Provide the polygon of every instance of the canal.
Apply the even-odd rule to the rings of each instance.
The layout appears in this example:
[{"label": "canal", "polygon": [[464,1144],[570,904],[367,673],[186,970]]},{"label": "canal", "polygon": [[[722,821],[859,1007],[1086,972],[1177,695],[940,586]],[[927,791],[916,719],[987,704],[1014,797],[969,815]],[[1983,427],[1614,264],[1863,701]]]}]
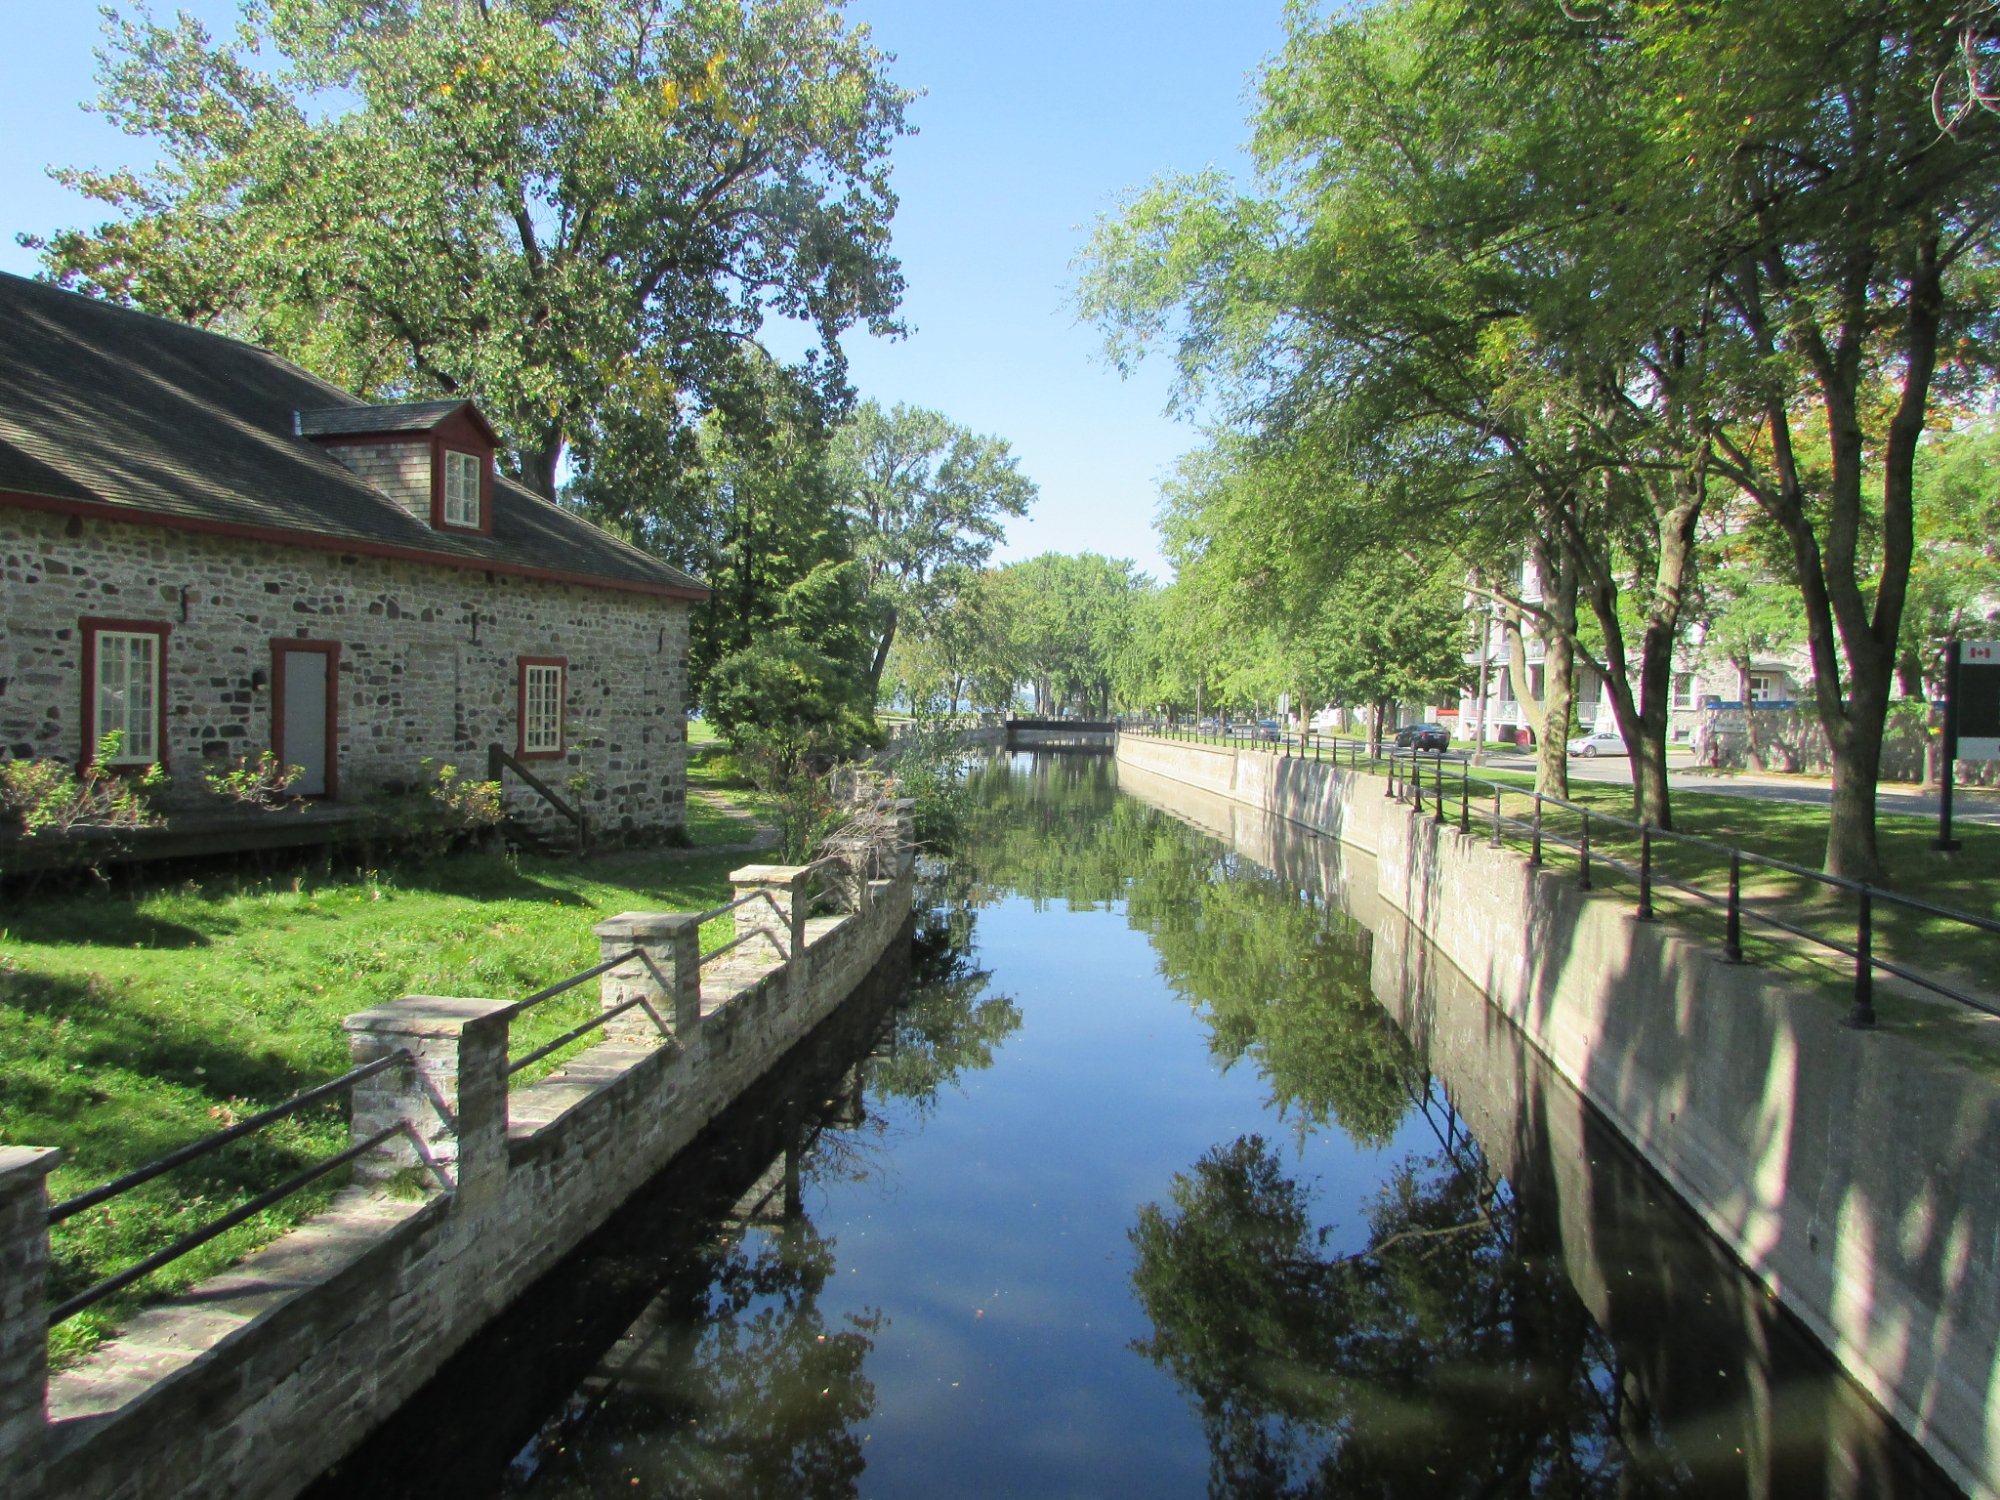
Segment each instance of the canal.
[{"label": "canal", "polygon": [[[1107,757],[997,758],[976,772],[974,813],[962,853],[928,869],[906,972],[890,970],[313,1490],[314,1496],[1378,1496],[1947,1496],[1948,1486],[1634,1158],[1436,965],[1411,964],[1408,931],[1374,931],[1326,899],[1328,850],[1256,861],[1118,788]],[[1377,996],[1385,953],[1427,990]]]}]

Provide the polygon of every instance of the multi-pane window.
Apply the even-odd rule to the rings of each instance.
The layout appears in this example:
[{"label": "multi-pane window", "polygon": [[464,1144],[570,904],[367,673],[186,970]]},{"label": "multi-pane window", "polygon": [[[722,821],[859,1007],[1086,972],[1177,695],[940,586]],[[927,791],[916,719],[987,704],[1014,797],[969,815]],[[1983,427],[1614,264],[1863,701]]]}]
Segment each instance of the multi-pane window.
[{"label": "multi-pane window", "polygon": [[1672,705],[1674,709],[1691,709],[1696,706],[1695,699],[1695,674],[1688,672],[1681,672],[1673,674]]},{"label": "multi-pane window", "polygon": [[148,764],[160,759],[162,636],[157,632],[98,628],[91,632],[94,650],[94,680],[92,684],[92,720],[87,754],[107,735],[115,733],[121,737],[112,764]]},{"label": "multi-pane window", "polygon": [[561,663],[523,662],[521,670],[521,753],[528,755],[556,755],[563,750],[562,719],[565,668]]},{"label": "multi-pane window", "polygon": [[443,518],[446,525],[476,529],[481,526],[480,497],[482,462],[478,455],[448,450],[444,454],[445,465]]}]

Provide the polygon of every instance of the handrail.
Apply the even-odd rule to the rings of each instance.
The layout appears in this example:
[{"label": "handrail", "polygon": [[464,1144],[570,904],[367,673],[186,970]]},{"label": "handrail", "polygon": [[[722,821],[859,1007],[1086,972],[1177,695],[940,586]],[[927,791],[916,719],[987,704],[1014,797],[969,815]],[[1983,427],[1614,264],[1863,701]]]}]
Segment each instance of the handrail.
[{"label": "handrail", "polygon": [[[1460,831],[1471,832],[1473,787],[1492,795],[1492,811],[1477,815],[1491,826],[1491,840],[1497,847],[1502,830],[1531,837],[1530,863],[1540,865],[1544,843],[1578,852],[1580,888],[1590,889],[1592,863],[1638,881],[1638,917],[1651,920],[1653,888],[1663,886],[1725,910],[1729,925],[1725,948],[1731,962],[1741,961],[1740,928],[1744,918],[1802,939],[1853,960],[1855,1003],[1847,1022],[1862,1029],[1874,1026],[1873,977],[1878,970],[1984,1013],[2000,1015],[2000,1005],[1873,952],[1873,913],[1879,902],[1988,933],[2000,933],[2000,920],[1956,909],[1867,882],[1831,874],[1709,838],[1667,830],[1471,771],[1469,753],[1389,748],[1384,757],[1365,757],[1371,772],[1387,761],[1389,796],[1412,799],[1419,810],[1433,802],[1437,822],[1446,823],[1451,792],[1457,794]],[[1739,869],[1746,862],[1856,897],[1856,938],[1852,944],[1742,903]],[[1661,876],[1654,868],[1655,841],[1701,850],[1729,860],[1728,895],[1723,898],[1683,880]],[[1592,825],[1638,834],[1641,845],[1638,865],[1590,849]],[[1575,814],[1582,821],[1579,837],[1573,842],[1545,826],[1542,813],[1551,807]],[[1505,815],[1501,802],[1506,793],[1534,799],[1533,820]],[[1456,786],[1446,786],[1445,765],[1457,765]],[[1309,735],[1300,741],[1300,750],[1319,758]],[[1358,749],[1349,764],[1359,770],[1364,759]],[[1212,738],[1234,745],[1238,738],[1216,733]],[[1338,741],[1332,759],[1339,765]],[[1288,740],[1279,748],[1292,754]],[[1434,779],[1422,774],[1435,767]]]},{"label": "handrail", "polygon": [[[50,1207],[46,1220],[51,1226],[120,1195],[175,1168],[208,1155],[240,1138],[411,1059],[401,1048],[171,1152],[138,1169]],[[409,1128],[400,1121],[297,1174],[119,1272],[92,1285],[56,1306],[49,1315],[50,1324],[58,1323],[165,1266]]]},{"label": "handrail", "polygon": [[118,1273],[95,1284],[58,1305],[49,1312],[48,1323],[54,1325],[139,1280],[224,1233],[304,1187],[381,1145],[393,1136],[408,1132],[408,1124],[398,1121],[265,1192]]},{"label": "handrail", "polygon": [[488,781],[502,782],[504,772],[510,770],[553,807],[555,811],[573,824],[576,830],[578,855],[587,853],[589,837],[587,816],[581,809],[573,807],[543,780],[496,742],[488,748]]},{"label": "handrail", "polygon": [[207,1155],[244,1136],[375,1075],[408,1058],[408,1052],[399,1050],[302,1092],[280,1104],[253,1115],[169,1153],[140,1168],[50,1207],[47,1221],[53,1225],[157,1177],[181,1165]]}]

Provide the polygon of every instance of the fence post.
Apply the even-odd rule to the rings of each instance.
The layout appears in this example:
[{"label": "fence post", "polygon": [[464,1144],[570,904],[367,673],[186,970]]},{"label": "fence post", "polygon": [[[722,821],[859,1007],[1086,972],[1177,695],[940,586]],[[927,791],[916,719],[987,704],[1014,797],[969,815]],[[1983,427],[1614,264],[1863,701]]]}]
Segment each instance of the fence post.
[{"label": "fence post", "polygon": [[1469,835],[1469,763],[1461,761],[1461,790],[1460,833]]},{"label": "fence post", "polygon": [[352,1094],[352,1138],[357,1142],[399,1122],[407,1128],[354,1162],[354,1177],[360,1181],[381,1181],[413,1168],[423,1168],[459,1194],[503,1179],[506,1166],[508,1027],[517,1005],[503,1000],[407,995],[390,1004],[344,1017],[352,1059],[358,1066],[401,1051],[406,1061],[355,1085]]},{"label": "fence post", "polygon": [[1579,888],[1586,891],[1591,890],[1589,822],[1587,809],[1581,813],[1582,823],[1580,842],[1580,869]]},{"label": "fence post", "polygon": [[1651,845],[1651,824],[1642,821],[1641,832],[1640,886],[1637,919],[1641,921],[1653,921],[1655,914],[1652,899]]},{"label": "fence post", "polygon": [[803,866],[751,865],[732,871],[729,878],[736,898],[762,890],[770,899],[754,901],[735,910],[737,935],[755,931],[767,933],[770,940],[763,945],[788,962],[788,982],[796,994],[805,983],[809,961],[805,940],[805,921],[810,902],[807,892],[808,870]]},{"label": "fence post", "polygon": [[0,1147],[0,1296],[0,1493],[25,1500],[43,1495],[47,1429],[47,1327],[46,1276],[49,1263],[46,1176],[62,1162],[65,1154],[60,1148]]},{"label": "fence post", "polygon": [[603,960],[636,948],[640,956],[604,973],[600,982],[601,1007],[611,1009],[638,994],[645,1003],[605,1024],[604,1032],[612,1040],[649,1043],[672,1037],[684,1046],[700,1023],[699,922],[695,914],[625,912],[594,925]]},{"label": "fence post", "polygon": [[1741,938],[1740,879],[1741,858],[1740,851],[1732,848],[1730,852],[1728,884],[1727,919],[1725,942],[1725,957],[1727,962],[1734,964],[1743,963],[1743,952]]},{"label": "fence post", "polygon": [[1531,866],[1539,866],[1543,863],[1542,840],[1543,804],[1542,794],[1538,791],[1534,793],[1534,801],[1532,827],[1532,841],[1530,861]]},{"label": "fence post", "polygon": [[1437,756],[1434,779],[1434,788],[1436,800],[1435,821],[1441,826],[1447,821],[1443,775],[1443,756],[1440,752]]},{"label": "fence post", "polygon": [[1873,982],[1872,943],[1872,889],[1864,883],[1859,889],[1858,900],[1855,971],[1855,1004],[1844,1024],[1857,1029],[1871,1029],[1877,1024],[1872,1002]]},{"label": "fence post", "polygon": [[1493,816],[1490,846],[1497,849],[1502,845],[1502,788],[1496,783],[1493,789]]}]

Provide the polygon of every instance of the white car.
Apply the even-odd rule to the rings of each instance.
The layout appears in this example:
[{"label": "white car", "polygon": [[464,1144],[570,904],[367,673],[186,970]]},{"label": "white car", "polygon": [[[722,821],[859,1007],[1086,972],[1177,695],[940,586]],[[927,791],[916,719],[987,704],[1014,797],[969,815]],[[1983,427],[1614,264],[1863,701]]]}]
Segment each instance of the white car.
[{"label": "white car", "polygon": [[1567,751],[1569,755],[1590,758],[1601,756],[1626,756],[1628,752],[1621,735],[1616,730],[1599,730],[1567,741]]},{"label": "white car", "polygon": [[1323,708],[1312,715],[1309,728],[1316,733],[1328,733],[1338,727],[1340,715],[1339,710],[1330,707]]}]

